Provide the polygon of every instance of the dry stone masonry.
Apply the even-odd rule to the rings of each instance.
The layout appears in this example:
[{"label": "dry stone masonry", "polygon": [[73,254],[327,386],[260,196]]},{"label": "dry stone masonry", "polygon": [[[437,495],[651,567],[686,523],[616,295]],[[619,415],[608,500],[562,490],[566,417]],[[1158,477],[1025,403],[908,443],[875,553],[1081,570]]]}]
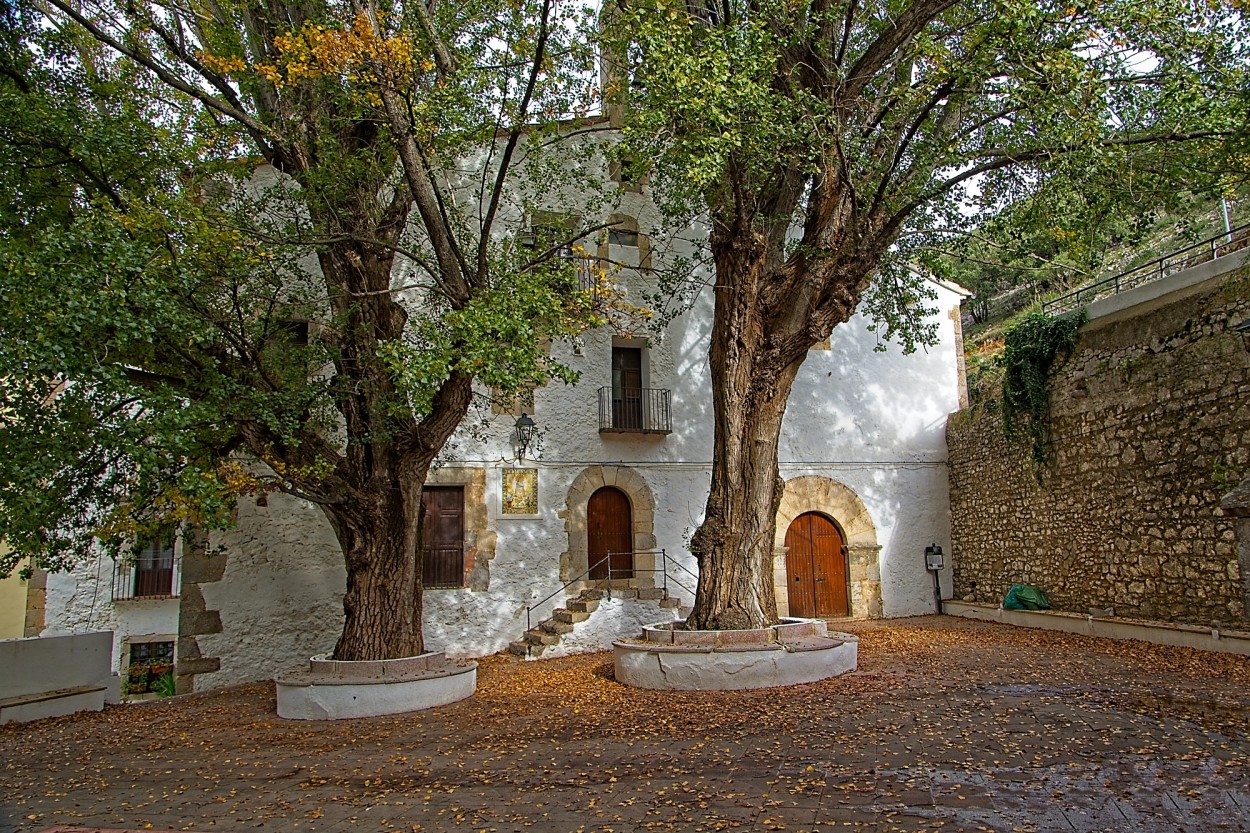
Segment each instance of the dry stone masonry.
[{"label": "dry stone masonry", "polygon": [[1039,471],[1023,447],[1004,440],[1000,413],[982,405],[953,417],[948,426],[955,598],[998,603],[1013,582],[1042,587],[1056,609],[1082,613],[1113,608],[1116,616],[1242,628],[1247,626],[1247,576],[1238,560],[1237,524],[1220,509],[1220,500],[1250,474],[1250,356],[1232,327],[1250,316],[1250,267],[1244,266],[1181,293],[1093,319],[1083,329],[1075,352],[1051,373],[1051,461]]}]

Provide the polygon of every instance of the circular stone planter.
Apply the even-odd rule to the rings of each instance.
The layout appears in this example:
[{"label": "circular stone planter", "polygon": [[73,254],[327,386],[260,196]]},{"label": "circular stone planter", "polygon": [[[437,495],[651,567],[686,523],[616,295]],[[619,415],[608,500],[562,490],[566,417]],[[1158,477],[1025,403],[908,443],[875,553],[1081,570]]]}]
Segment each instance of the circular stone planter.
[{"label": "circular stone planter", "polygon": [[695,631],[678,629],[682,622],[646,625],[642,638],[614,641],[615,676],[618,681],[635,687],[665,690],[732,690],[787,686],[817,681],[856,670],[858,638],[846,633],[829,633],[824,621],[811,619],[786,619],[769,628],[746,630]]},{"label": "circular stone planter", "polygon": [[288,719],[339,719],[379,716],[421,710],[462,700],[475,693],[477,663],[468,661],[451,661],[441,652],[430,652],[418,656],[376,661],[339,661],[327,659],[324,655],[310,658],[308,670],[290,673],[276,678],[278,715]]}]

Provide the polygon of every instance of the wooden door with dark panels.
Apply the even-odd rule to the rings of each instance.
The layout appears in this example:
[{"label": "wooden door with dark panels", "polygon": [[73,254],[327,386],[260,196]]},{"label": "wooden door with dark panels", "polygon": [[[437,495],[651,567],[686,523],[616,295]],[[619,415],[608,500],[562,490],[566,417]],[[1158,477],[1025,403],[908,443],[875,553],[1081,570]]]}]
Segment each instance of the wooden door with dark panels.
[{"label": "wooden door with dark panels", "polygon": [[612,362],[613,427],[619,430],[640,430],[644,427],[643,416],[642,352],[640,348],[613,346]]},{"label": "wooden door with dark panels", "polygon": [[825,516],[815,512],[801,515],[793,521],[787,531],[785,540],[787,581],[790,615],[796,617],[843,617],[849,615],[849,602],[847,560],[843,539],[836,526]]},{"label": "wooden door with dark panels", "polygon": [[464,491],[462,486],[425,486],[422,495],[423,512],[422,549],[423,587],[461,587],[464,583],[463,545],[464,541]]},{"label": "wooden door with dark panels", "polygon": [[591,579],[628,578],[633,577],[633,550],[632,511],[628,497],[621,491],[613,487],[602,487],[590,497],[587,508],[588,560]]}]

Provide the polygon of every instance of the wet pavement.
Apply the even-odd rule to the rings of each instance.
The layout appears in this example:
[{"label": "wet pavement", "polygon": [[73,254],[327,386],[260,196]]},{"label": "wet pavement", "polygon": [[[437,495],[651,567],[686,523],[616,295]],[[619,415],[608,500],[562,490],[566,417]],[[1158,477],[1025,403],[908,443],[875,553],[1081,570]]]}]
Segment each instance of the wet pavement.
[{"label": "wet pavement", "polygon": [[837,624],[860,635],[860,671],[818,684],[754,692],[666,693],[631,690],[613,681],[609,653],[530,663],[499,656],[481,662],[478,693],[467,701],[417,714],[344,722],[292,722],[275,717],[272,685],[260,684],[0,729],[0,833],[76,825],[137,830],[254,831],[715,831],[1027,831],[1076,833],[1250,831],[1250,658],[1014,628],[947,617],[924,618]]}]

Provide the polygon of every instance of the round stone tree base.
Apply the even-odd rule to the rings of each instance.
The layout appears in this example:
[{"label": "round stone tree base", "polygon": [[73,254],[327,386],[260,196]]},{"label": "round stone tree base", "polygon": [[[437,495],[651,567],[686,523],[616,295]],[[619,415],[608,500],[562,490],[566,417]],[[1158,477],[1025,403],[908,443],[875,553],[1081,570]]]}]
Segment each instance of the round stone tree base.
[{"label": "round stone tree base", "polygon": [[291,673],[277,678],[277,710],[280,717],[291,719],[339,719],[379,716],[421,710],[462,700],[475,693],[477,663],[448,660],[442,652],[432,652],[417,656],[387,660],[348,662],[332,660],[320,655],[309,660],[309,670]]},{"label": "round stone tree base", "polygon": [[617,681],[640,688],[667,690],[732,690],[787,686],[817,681],[856,670],[858,638],[846,633],[829,633],[823,620],[786,619],[768,628],[749,630],[693,631],[680,629],[681,622],[647,626],[641,639],[624,639],[614,642],[615,674]]}]

